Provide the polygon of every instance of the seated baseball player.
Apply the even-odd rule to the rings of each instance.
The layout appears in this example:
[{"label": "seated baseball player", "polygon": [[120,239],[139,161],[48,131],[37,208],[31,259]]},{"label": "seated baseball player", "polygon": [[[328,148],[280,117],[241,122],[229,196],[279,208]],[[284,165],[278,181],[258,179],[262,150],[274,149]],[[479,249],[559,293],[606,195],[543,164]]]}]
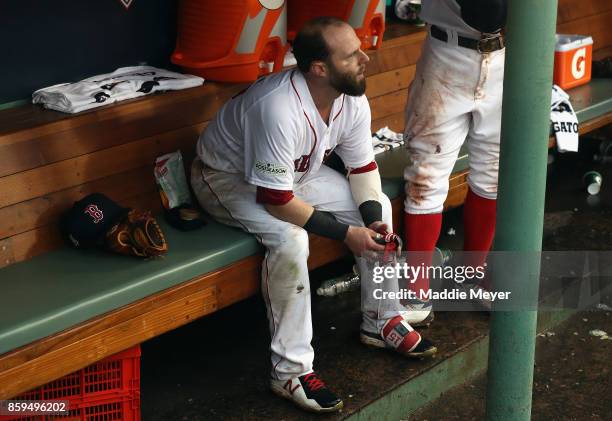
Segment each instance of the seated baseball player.
[{"label": "seated baseball player", "polygon": [[[197,145],[198,157],[192,167],[191,181],[200,203],[216,220],[252,233],[266,248],[262,269],[262,293],[266,305],[271,335],[271,390],[305,409],[318,412],[331,412],[342,408],[343,403],[313,371],[313,359],[310,287],[307,260],[309,253],[308,233],[343,241],[354,254],[362,275],[362,310],[361,341],[371,346],[393,349],[405,356],[416,357],[431,356],[437,349],[403,320],[396,303],[375,299],[367,288],[374,287],[363,253],[384,251],[384,246],[375,241],[392,229],[390,200],[382,193],[380,177],[374,158],[371,136],[371,118],[369,105],[365,95],[365,67],[369,57],[360,49],[360,41],[351,27],[339,19],[323,17],[307,23],[297,36],[292,47],[299,67],[260,79],[222,107],[200,138]],[[347,178],[322,163],[333,150],[339,155],[348,170]]]}]

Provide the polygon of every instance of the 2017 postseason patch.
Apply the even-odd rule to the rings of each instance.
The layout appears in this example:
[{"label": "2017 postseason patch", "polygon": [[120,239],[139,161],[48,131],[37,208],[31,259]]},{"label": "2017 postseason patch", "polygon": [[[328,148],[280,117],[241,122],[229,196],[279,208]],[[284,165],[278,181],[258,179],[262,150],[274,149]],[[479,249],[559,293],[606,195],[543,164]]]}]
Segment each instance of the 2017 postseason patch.
[{"label": "2017 postseason patch", "polygon": [[288,172],[288,167],[281,164],[276,164],[268,162],[258,161],[255,164],[255,170],[262,174],[274,176],[280,176],[278,177],[286,176]]}]

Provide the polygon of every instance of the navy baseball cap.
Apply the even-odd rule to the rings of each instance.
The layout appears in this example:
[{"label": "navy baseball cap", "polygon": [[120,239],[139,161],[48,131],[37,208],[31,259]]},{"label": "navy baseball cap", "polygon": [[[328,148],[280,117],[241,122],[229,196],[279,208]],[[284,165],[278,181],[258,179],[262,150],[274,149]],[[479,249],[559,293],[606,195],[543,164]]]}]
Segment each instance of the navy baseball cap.
[{"label": "navy baseball cap", "polygon": [[124,217],[131,210],[128,208],[123,208],[102,193],[93,193],[74,203],[73,207],[61,216],[60,223],[60,229],[65,240],[74,247],[81,248],[88,248],[100,244],[104,238],[106,232]]}]

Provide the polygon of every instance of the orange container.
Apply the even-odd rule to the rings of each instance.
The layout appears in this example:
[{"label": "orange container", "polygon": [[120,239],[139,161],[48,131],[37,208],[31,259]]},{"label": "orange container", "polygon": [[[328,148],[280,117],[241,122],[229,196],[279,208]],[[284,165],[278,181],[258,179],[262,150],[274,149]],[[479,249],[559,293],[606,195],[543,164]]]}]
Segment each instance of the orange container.
[{"label": "orange container", "polygon": [[180,66],[187,72],[212,80],[234,82],[245,82],[254,81],[260,76],[282,69],[284,56],[288,48],[286,40],[286,9],[284,0],[181,0],[179,7],[178,35],[175,50],[171,57],[171,61]]},{"label": "orange container", "polygon": [[68,401],[69,415],[25,416],[0,416],[1,421],[59,420],[82,421],[114,420],[129,421],[140,421],[140,346],[137,345],[54,381],[13,398],[10,400],[59,400]]},{"label": "orange container", "polygon": [[563,89],[567,89],[587,83],[591,80],[592,55],[593,39],[589,36],[556,34],[556,41],[553,79],[555,84],[559,86]]},{"label": "orange container", "polygon": [[287,0],[288,4],[287,31],[287,38],[292,41],[303,24],[312,18],[319,16],[333,16],[346,21],[351,25],[362,42],[362,49],[379,48],[382,44],[382,40],[385,27],[385,16],[386,0]]}]

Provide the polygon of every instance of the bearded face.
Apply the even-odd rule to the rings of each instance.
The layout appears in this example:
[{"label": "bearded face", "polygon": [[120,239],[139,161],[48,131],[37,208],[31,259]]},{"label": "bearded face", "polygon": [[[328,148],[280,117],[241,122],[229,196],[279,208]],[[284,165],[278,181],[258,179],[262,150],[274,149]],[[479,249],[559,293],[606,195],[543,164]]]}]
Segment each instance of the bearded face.
[{"label": "bearded face", "polygon": [[364,94],[366,89],[365,66],[359,68],[357,72],[346,71],[344,72],[340,71],[329,59],[327,65],[329,76],[329,82],[332,87],[339,92],[351,96],[360,96]]}]

